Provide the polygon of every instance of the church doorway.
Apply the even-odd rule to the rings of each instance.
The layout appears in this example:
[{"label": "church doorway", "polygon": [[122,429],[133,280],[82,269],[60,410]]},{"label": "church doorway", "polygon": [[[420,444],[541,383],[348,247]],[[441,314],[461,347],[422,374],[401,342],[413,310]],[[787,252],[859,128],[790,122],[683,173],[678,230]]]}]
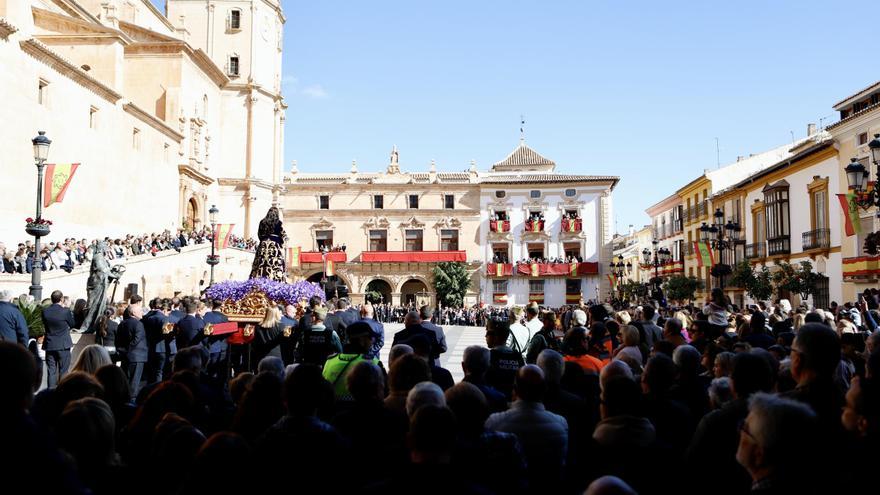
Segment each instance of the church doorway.
[{"label": "church doorway", "polygon": [[186,213],[184,219],[184,228],[188,230],[194,230],[198,228],[199,224],[199,209],[198,204],[195,198],[190,198],[186,205]]}]

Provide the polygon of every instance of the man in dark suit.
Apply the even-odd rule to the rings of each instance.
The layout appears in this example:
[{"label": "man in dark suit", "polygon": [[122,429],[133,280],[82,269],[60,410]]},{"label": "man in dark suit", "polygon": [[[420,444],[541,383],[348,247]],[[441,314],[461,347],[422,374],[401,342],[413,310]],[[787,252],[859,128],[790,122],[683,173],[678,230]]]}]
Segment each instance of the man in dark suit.
[{"label": "man in dark suit", "polygon": [[[289,328],[291,334],[299,335],[298,328],[298,322],[296,318],[297,307],[292,304],[286,304],[284,308],[281,323],[283,329],[286,330]],[[297,341],[293,338],[288,338],[281,341],[281,350],[283,362],[287,365],[296,362],[296,356],[295,349]]]},{"label": "man in dark suit", "polygon": [[186,314],[181,308],[182,303],[180,298],[175,297],[170,300],[170,312],[168,318],[171,323],[176,325]]},{"label": "man in dark suit", "polygon": [[170,305],[165,301],[158,298],[151,303],[152,310],[141,320],[145,329],[148,348],[147,383],[155,383],[167,378],[170,374],[171,363],[177,350],[173,332],[166,333],[165,328],[169,321]]},{"label": "man in dark suit", "polygon": [[405,328],[394,334],[392,346],[409,340],[418,335],[424,335],[429,343],[429,364],[433,362],[439,355],[439,346],[435,332],[424,327],[418,311],[411,311],[406,314],[404,320]]},{"label": "man in dark suit", "polygon": [[60,304],[63,298],[62,292],[57,290],[52,292],[51,297],[52,304],[42,310],[42,319],[45,331],[45,337],[42,348],[46,351],[47,373],[47,387],[51,389],[55,387],[60,379],[67,373],[70,364],[72,341],[70,335],[70,329],[75,325],[73,315],[69,309],[64,307]]},{"label": "man in dark suit", "polygon": [[[209,353],[209,360],[207,364],[207,374],[212,377],[224,379],[226,376],[226,355],[228,348],[227,339],[229,334],[216,336],[212,335],[206,337],[203,344]],[[212,311],[205,313],[203,320],[205,324],[211,324],[224,323],[228,322],[228,318],[220,311],[222,304],[222,300],[216,299],[211,301]]]},{"label": "man in dark suit", "polygon": [[[431,322],[433,311],[431,307],[427,305],[423,305],[420,309],[421,326],[434,332],[437,343],[436,353],[438,355],[447,352],[447,345],[443,328]],[[435,357],[433,361],[434,366],[440,366],[440,362],[438,357]]]},{"label": "man in dark suit", "polygon": [[192,300],[187,300],[184,304],[186,315],[177,324],[177,332],[176,339],[177,349],[181,349],[198,344],[204,339],[204,328],[205,322],[197,315],[198,303]]},{"label": "man in dark suit", "polygon": [[350,303],[347,298],[342,298],[337,301],[337,311],[327,317],[327,321],[325,322],[325,326],[336,331],[342,342],[347,342],[346,327],[358,320],[359,316],[357,311],[350,307]]},{"label": "man in dark suit", "polygon": [[144,326],[142,322],[143,310],[141,306],[136,305],[131,307],[127,317],[118,325],[116,341],[117,350],[122,358],[122,362],[130,383],[132,401],[137,397],[145,364],[148,359],[149,350]]}]

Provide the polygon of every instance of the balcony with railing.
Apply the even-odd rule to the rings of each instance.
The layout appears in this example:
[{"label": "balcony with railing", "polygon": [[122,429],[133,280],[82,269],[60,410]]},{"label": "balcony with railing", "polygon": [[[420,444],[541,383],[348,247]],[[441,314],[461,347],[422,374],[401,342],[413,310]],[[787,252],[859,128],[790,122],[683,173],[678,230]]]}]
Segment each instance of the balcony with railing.
[{"label": "balcony with railing", "polygon": [[745,245],[744,257],[748,260],[766,258],[766,243],[762,242],[757,243],[749,244]]},{"label": "balcony with railing", "polygon": [[769,239],[767,241],[768,249],[767,247],[768,255],[771,256],[790,254],[790,237],[787,235]]},{"label": "balcony with railing", "polygon": [[526,220],[525,225],[525,232],[544,232],[544,220],[530,219],[531,220]]},{"label": "balcony with railing", "polygon": [[336,263],[342,263],[347,261],[347,253],[343,251],[333,251],[325,253],[314,251],[308,252],[300,252],[300,263],[323,263],[325,254],[327,259]]},{"label": "balcony with railing", "polygon": [[428,263],[450,261],[458,261],[462,262],[467,261],[467,256],[465,251],[365,251],[361,253],[361,262],[384,263]]},{"label": "balcony with railing", "polygon": [[561,233],[578,233],[582,231],[582,219],[578,218],[563,218],[561,221]]},{"label": "balcony with railing", "polygon": [[682,232],[683,230],[683,223],[684,223],[682,219],[678,219],[673,221],[672,226],[672,235],[675,235]]},{"label": "balcony with railing", "polygon": [[802,250],[824,249],[828,249],[830,245],[830,229],[818,229],[802,233]]},{"label": "balcony with railing", "polygon": [[510,232],[510,220],[490,220],[490,232]]}]

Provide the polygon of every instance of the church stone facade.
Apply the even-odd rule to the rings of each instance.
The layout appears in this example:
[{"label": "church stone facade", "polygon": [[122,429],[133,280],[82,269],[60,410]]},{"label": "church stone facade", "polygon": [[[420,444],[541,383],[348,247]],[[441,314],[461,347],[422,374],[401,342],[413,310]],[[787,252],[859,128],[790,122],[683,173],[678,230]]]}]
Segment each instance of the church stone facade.
[{"label": "church stone facade", "polygon": [[156,9],[150,0],[0,0],[0,88],[5,98],[0,110],[0,145],[4,150],[4,180],[0,182],[1,238],[10,242],[24,239],[23,219],[34,214],[36,175],[30,141],[41,129],[52,141],[48,163],[80,163],[62,203],[49,207],[43,215],[54,222],[52,238],[113,236],[206,225],[209,208],[215,203],[221,211],[218,222],[236,224],[236,235],[254,235],[259,220],[276,197],[282,172],[285,105],[281,92],[282,27],[286,19],[277,0],[216,1],[210,0],[167,0],[165,13]]}]

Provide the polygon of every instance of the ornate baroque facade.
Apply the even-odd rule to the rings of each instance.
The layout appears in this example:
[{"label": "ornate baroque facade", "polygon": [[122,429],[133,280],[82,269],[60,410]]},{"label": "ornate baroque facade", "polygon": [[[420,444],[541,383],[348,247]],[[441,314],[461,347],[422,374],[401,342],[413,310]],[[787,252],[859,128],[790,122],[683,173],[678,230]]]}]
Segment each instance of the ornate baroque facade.
[{"label": "ornate baroque facade", "polygon": [[[296,168],[286,177],[280,203],[291,246],[301,248],[301,265],[290,269],[294,278],[320,280],[325,272],[321,247],[346,247],[344,252],[332,252],[327,256],[334,261],[338,280],[358,302],[370,291],[393,303],[435,303],[432,268],[440,261],[464,261],[473,277],[466,304],[524,304],[535,299],[537,285],[542,285],[542,303],[553,306],[565,304],[567,294],[587,299],[593,298],[600,283],[599,267],[610,258],[611,193],[618,178],[554,173],[555,165],[522,143],[510,155],[487,172],[478,171],[473,163],[467,172],[438,172],[433,162],[428,173],[401,171],[396,148],[384,173],[361,173],[354,162],[348,174],[305,174]],[[512,266],[500,273],[495,271],[493,258],[503,250],[508,264],[529,256],[553,258],[576,254],[584,261],[579,273],[513,275]],[[545,219],[540,229],[528,228],[526,219],[539,212]],[[563,218],[567,213],[580,219],[563,231]],[[504,286],[505,299],[496,298],[495,289]],[[499,224],[495,214],[503,213],[507,220]]]},{"label": "ornate baroque facade", "polygon": [[278,0],[167,0],[165,16],[148,0],[0,0],[0,86],[5,98],[0,110],[0,145],[5,151],[4,179],[0,185],[3,202],[0,212],[7,221],[0,224],[0,237],[10,243],[24,238],[22,219],[34,214],[36,183],[30,140],[41,129],[53,140],[48,163],[80,163],[63,203],[49,208],[43,215],[54,222],[53,237],[108,236],[205,225],[209,207],[215,203],[221,210],[219,222],[236,224],[236,234],[250,234],[272,201],[281,177],[285,105],[280,90],[282,28],[285,20]]}]

